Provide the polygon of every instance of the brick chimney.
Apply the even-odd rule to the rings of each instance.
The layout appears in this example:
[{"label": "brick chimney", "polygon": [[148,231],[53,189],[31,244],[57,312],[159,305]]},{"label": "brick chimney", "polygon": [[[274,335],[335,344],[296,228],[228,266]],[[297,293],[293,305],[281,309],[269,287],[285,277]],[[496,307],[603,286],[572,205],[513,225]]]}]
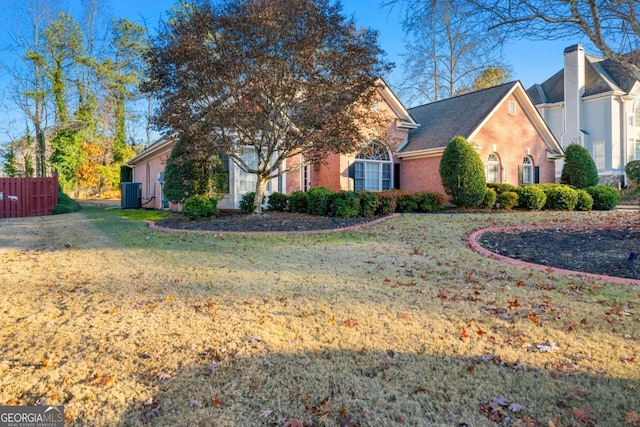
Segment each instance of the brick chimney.
[{"label": "brick chimney", "polygon": [[571,143],[577,143],[584,146],[583,132],[581,130],[581,119],[582,97],[585,91],[585,59],[584,48],[579,44],[567,47],[564,51],[564,98],[565,102],[564,111],[564,132],[561,136],[560,141],[561,145],[565,147]]}]

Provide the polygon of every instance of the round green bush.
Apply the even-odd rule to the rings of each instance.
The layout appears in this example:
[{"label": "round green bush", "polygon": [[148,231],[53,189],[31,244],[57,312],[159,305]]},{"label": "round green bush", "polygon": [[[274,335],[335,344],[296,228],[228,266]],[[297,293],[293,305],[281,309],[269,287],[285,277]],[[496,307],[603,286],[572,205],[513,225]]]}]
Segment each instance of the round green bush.
[{"label": "round green bush", "polygon": [[288,199],[287,195],[279,192],[274,192],[269,195],[268,200],[268,210],[275,211],[279,211],[281,212],[286,210],[287,206]]},{"label": "round green bush", "polygon": [[341,218],[355,218],[359,216],[361,211],[359,194],[349,191],[341,191],[336,193],[331,197],[330,210],[333,216]]},{"label": "round green bush", "polygon": [[417,193],[416,197],[418,205],[418,212],[436,212],[441,210],[443,206],[445,197],[439,193],[429,192]]},{"label": "round green bush", "polygon": [[580,211],[590,211],[593,206],[593,199],[587,191],[582,189],[577,190],[578,196],[578,201],[576,205],[575,210]]},{"label": "round green bush", "polygon": [[329,215],[330,211],[330,204],[331,198],[335,193],[331,190],[327,188],[323,187],[315,187],[310,189],[307,193],[308,200],[307,201],[307,213],[311,215],[320,216],[325,216]]},{"label": "round green bush", "polygon": [[560,183],[570,185],[579,189],[583,189],[588,187],[597,185],[599,180],[598,173],[595,163],[587,149],[577,144],[569,144],[565,150],[565,160],[561,174]]},{"label": "round green bush", "polygon": [[408,194],[403,194],[398,197],[397,202],[397,206],[396,208],[399,212],[406,213],[414,212],[418,210],[418,201],[415,195],[410,194],[406,193]]},{"label": "round green bush", "polygon": [[519,188],[511,184],[505,183],[487,183],[487,187],[492,189],[496,192],[496,196],[504,192],[510,191],[511,192],[517,192],[518,189]]},{"label": "round green bush", "polygon": [[451,198],[451,202],[459,207],[466,208],[475,207],[480,205],[485,197],[486,187],[486,180],[483,163],[474,147],[463,137],[456,135],[447,145],[440,162],[439,169],[442,184],[446,192]]},{"label": "round green bush", "polygon": [[289,210],[295,213],[307,213],[308,196],[306,192],[298,190],[291,193],[288,198]]},{"label": "round green bush", "polygon": [[376,211],[376,216],[384,216],[389,215],[395,212],[397,206],[395,197],[387,192],[381,192],[379,193],[375,193],[378,199]]},{"label": "round green bush", "polygon": [[360,211],[359,216],[367,218],[375,216],[377,207],[378,201],[376,194],[369,192],[364,191],[356,193],[360,199]]},{"label": "round green bush", "polygon": [[525,186],[519,187],[516,191],[519,197],[518,207],[523,209],[532,210],[539,210],[543,208],[546,202],[547,197],[544,191],[537,186],[527,185]]},{"label": "round green bush", "polygon": [[255,200],[255,192],[248,192],[243,195],[242,195],[240,200],[239,205],[240,210],[244,213],[253,213],[255,210],[254,202]]},{"label": "round green bush", "polygon": [[191,220],[196,220],[210,218],[213,216],[217,215],[217,200],[204,196],[197,195],[195,196],[190,196],[185,200],[182,213]]},{"label": "round green bush", "polygon": [[640,184],[640,160],[636,160],[629,162],[625,167],[625,171],[627,175],[630,180],[637,184]]},{"label": "round green bush", "polygon": [[518,193],[511,191],[505,191],[497,195],[496,200],[496,206],[499,206],[500,209],[510,210],[514,207],[518,206]]},{"label": "round green bush", "polygon": [[547,199],[544,208],[552,210],[562,210],[571,211],[575,209],[578,201],[578,194],[576,190],[567,186],[555,186],[553,187],[549,187],[545,192]]},{"label": "round green bush", "polygon": [[620,192],[616,189],[608,186],[600,185],[585,188],[585,190],[592,196],[593,200],[593,210],[610,210],[614,209],[617,205],[620,198]]},{"label": "round green bush", "polygon": [[489,187],[487,187],[483,201],[480,207],[486,209],[492,209],[495,205],[497,197],[497,193],[496,192],[493,188]]}]

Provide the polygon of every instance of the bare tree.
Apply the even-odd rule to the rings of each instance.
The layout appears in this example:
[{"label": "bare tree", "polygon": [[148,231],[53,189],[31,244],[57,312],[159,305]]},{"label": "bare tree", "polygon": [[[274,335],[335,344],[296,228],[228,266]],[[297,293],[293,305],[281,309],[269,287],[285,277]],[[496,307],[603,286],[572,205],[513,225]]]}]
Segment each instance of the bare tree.
[{"label": "bare tree", "polygon": [[471,5],[457,0],[432,1],[424,0],[391,0],[383,3],[383,7],[400,6],[403,18],[402,23],[406,36],[405,42],[407,54],[404,65],[407,83],[402,89],[403,96],[410,101],[435,101],[453,96],[472,87],[474,79],[490,66],[504,67],[500,58],[501,38],[497,32],[479,31],[482,27],[478,13]]},{"label": "bare tree", "polygon": [[[479,25],[477,29],[481,35],[496,31],[504,39],[530,39],[549,40],[571,38],[587,38],[606,57],[615,62],[628,72],[633,74],[640,71],[640,24],[638,20],[638,0],[531,0],[508,1],[496,0],[452,0],[458,10],[470,10]],[[427,12],[440,2],[432,0],[387,0],[382,3],[388,6],[402,5],[419,13]]]},{"label": "bare tree", "polygon": [[[147,90],[152,90],[160,101],[155,120],[160,129],[177,131],[193,143],[192,153],[226,153],[246,172],[257,176],[255,208],[260,211],[265,188],[269,180],[284,173],[321,160],[331,153],[355,152],[359,146],[381,132],[381,113],[374,112],[375,80],[390,67],[380,60],[381,50],[377,44],[377,33],[357,26],[342,15],[341,6],[328,0],[227,0],[217,7],[208,2],[185,3],[175,10],[155,39],[149,56],[150,70]],[[303,155],[304,163],[285,162],[293,155]],[[248,162],[243,154],[250,150],[256,163]]]}]

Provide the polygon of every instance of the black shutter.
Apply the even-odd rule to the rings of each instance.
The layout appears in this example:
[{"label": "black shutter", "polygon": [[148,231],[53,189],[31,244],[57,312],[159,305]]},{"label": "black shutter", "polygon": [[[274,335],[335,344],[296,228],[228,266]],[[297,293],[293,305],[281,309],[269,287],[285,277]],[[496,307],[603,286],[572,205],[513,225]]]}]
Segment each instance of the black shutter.
[{"label": "black shutter", "polygon": [[398,190],[401,188],[400,183],[400,163],[394,163],[393,166],[393,188]]},{"label": "black shutter", "polygon": [[539,166],[535,166],[534,171],[534,183],[538,184],[539,182],[540,184],[540,168]]},{"label": "black shutter", "polygon": [[348,176],[351,180],[355,180],[355,162],[353,162],[349,164],[348,169]]}]

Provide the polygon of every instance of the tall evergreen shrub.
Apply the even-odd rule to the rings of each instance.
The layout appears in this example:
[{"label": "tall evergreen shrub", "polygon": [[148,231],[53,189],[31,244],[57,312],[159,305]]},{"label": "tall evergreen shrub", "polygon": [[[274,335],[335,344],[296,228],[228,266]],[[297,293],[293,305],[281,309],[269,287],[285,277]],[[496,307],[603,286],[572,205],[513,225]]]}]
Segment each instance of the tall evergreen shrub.
[{"label": "tall evergreen shrub", "polygon": [[445,191],[451,198],[452,203],[459,207],[477,207],[482,203],[485,196],[486,188],[486,180],[483,163],[477,152],[469,142],[461,136],[455,136],[448,144],[443,154],[439,168],[440,177]]},{"label": "tall evergreen shrub", "polygon": [[565,150],[565,161],[561,174],[560,183],[569,185],[581,189],[597,185],[599,181],[597,169],[595,163],[587,149],[577,144],[569,144]]}]

